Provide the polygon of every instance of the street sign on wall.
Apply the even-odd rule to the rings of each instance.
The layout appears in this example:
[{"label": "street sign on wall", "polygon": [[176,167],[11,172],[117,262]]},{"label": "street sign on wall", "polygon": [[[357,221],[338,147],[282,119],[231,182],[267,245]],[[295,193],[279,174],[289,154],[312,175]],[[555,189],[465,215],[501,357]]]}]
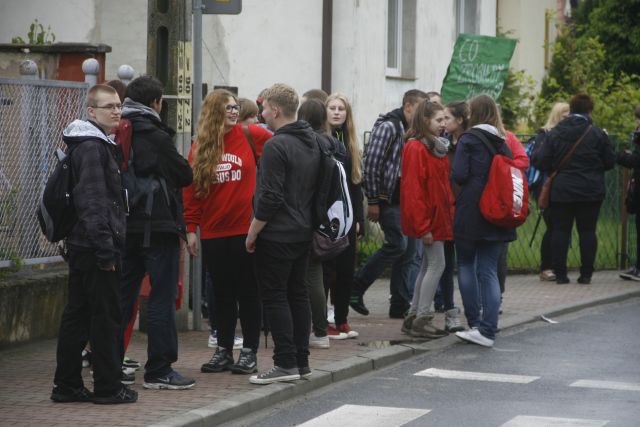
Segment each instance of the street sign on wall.
[{"label": "street sign on wall", "polygon": [[466,100],[478,94],[485,93],[497,100],[502,91],[512,55],[516,44],[516,40],[507,38],[464,34],[460,34],[457,39],[449,66],[441,90],[442,96],[446,102]]},{"label": "street sign on wall", "polygon": [[202,0],[203,9],[202,14],[240,14],[242,9],[242,0]]}]

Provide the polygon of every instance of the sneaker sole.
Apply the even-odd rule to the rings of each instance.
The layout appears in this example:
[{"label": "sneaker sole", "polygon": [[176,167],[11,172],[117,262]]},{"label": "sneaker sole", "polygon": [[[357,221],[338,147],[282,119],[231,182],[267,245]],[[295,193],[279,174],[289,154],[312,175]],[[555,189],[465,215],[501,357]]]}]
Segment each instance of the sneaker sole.
[{"label": "sneaker sole", "polygon": [[260,379],[256,377],[252,377],[248,380],[253,384],[264,385],[279,382],[289,382],[297,380],[301,378],[299,374],[293,374],[295,375],[280,376],[282,377],[267,379]]},{"label": "sneaker sole", "polygon": [[221,368],[213,368],[201,367],[201,372],[204,373],[219,373],[230,370],[231,365],[228,365]]},{"label": "sneaker sole", "polygon": [[349,338],[350,337],[346,334],[342,334],[344,335],[340,335],[334,336],[330,335],[328,336],[330,340],[344,340]]},{"label": "sneaker sole", "polygon": [[246,369],[247,368],[234,367],[230,367],[229,370],[234,374],[252,374],[257,372],[258,370],[256,365],[254,368],[250,368]]},{"label": "sneaker sole", "polygon": [[83,402],[89,402],[93,401],[93,398],[81,399],[80,399],[75,396],[52,395],[51,397],[50,395],[50,400],[57,403],[64,403]]},{"label": "sneaker sole", "polygon": [[181,390],[190,389],[194,387],[195,383],[187,385],[181,385],[181,386],[162,383],[149,383],[145,382],[144,384],[143,382],[143,388],[147,389],[160,390]]},{"label": "sneaker sole", "polygon": [[462,326],[455,326],[457,327],[445,328],[445,331],[452,333],[464,331],[465,328]]},{"label": "sneaker sole", "polygon": [[93,401],[94,404],[106,405],[121,404],[136,403],[138,399],[137,400],[137,395],[135,399],[125,400],[118,400],[110,398],[94,398]]},{"label": "sneaker sole", "polygon": [[126,385],[131,385],[135,384],[135,380],[120,380],[121,384]]},{"label": "sneaker sole", "polygon": [[310,342],[309,347],[310,348],[324,349],[328,349],[330,348],[330,344],[311,344]]},{"label": "sneaker sole", "polygon": [[467,338],[469,337],[464,337],[456,333],[456,337],[457,337],[463,341],[466,342],[482,346],[486,348],[492,348],[493,346],[493,342],[489,343],[482,342],[471,339]]}]

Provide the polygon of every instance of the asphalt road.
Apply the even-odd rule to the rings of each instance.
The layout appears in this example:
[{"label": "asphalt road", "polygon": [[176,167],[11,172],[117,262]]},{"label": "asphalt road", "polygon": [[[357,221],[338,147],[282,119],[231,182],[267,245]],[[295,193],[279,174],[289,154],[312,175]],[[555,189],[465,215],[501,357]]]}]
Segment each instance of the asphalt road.
[{"label": "asphalt road", "polygon": [[368,427],[421,426],[640,426],[640,300],[636,299],[620,304],[602,306],[555,319],[558,324],[540,323],[499,334],[493,350],[462,342],[439,352],[429,353],[356,379],[346,381],[250,415],[227,426],[364,426]]}]

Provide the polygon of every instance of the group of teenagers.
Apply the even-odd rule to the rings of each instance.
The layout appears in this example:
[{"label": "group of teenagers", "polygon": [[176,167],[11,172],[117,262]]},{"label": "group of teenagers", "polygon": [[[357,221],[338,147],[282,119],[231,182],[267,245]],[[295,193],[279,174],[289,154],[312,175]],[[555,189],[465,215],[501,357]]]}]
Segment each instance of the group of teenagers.
[{"label": "group of teenagers", "polygon": [[[404,94],[401,107],[378,117],[362,157],[350,103],[345,95],[308,91],[301,102],[294,88],[277,83],[260,94],[257,113],[240,122],[242,107],[236,95],[218,88],[204,98],[194,141],[186,160],[178,153],[172,140],[174,132],[161,121],[163,86],[157,79],[145,75],[132,81],[120,95],[111,85],[95,85],[87,95],[87,120],[76,120],[64,130],[63,141],[74,150],[71,163],[75,182],[73,197],[79,220],[66,240],[69,258],[69,300],[63,314],[58,341],[57,365],[51,399],[57,402],[133,403],[138,393],[126,386],[122,366],[142,280],[148,272],[151,286],[148,305],[148,344],[143,387],[153,389],[188,389],[196,382],[171,368],[178,355],[175,309],[179,269],[180,238],[185,240],[191,256],[201,255],[212,282],[217,347],[211,359],[201,366],[201,371],[249,374],[251,383],[264,384],[310,377],[309,347],[329,347],[329,339],[347,339],[359,336],[348,324],[349,307],[366,316],[369,312],[362,299],[369,286],[391,265],[390,317],[403,319],[402,331],[416,337],[437,338],[454,331],[462,340],[488,347],[494,344],[506,267],[507,243],[516,239],[515,229],[495,226],[484,219],[478,205],[493,157],[485,145],[487,139],[496,152],[513,158],[523,171],[530,161],[516,136],[504,129],[497,103],[486,94],[444,106],[438,94],[412,90]],[[310,256],[310,244],[315,227],[313,208],[323,149],[331,152],[345,167],[355,217],[347,248],[331,260],[321,262]],[[364,232],[364,195],[367,199],[366,217],[380,225],[386,241],[356,273],[356,241]],[[130,203],[122,186],[120,169],[133,168],[137,177],[159,181],[157,196],[141,204]],[[269,329],[274,343],[272,368],[258,374],[257,355],[262,327]],[[578,117],[590,126],[592,103],[586,94],[572,98],[569,120]],[[83,387],[81,353],[87,340],[91,346],[94,393]],[[453,271],[456,257],[459,287],[469,330],[464,330],[453,302]],[[435,328],[431,306],[438,286],[441,290],[447,330]],[[132,151],[127,155],[118,144],[119,127],[132,126]],[[236,361],[233,355],[238,318],[244,338]],[[334,324],[327,323],[327,294],[335,307]],[[545,148],[544,159],[555,166],[559,154]],[[554,148],[561,152],[569,135]]]}]

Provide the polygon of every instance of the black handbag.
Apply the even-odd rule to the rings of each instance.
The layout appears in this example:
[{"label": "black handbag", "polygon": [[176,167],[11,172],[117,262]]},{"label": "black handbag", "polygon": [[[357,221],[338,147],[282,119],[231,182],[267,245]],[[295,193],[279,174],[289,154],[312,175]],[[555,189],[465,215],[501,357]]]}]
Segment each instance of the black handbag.
[{"label": "black handbag", "polygon": [[335,257],[345,250],[349,245],[349,236],[347,235],[334,239],[323,233],[316,230],[313,235],[311,249],[311,254],[312,258],[318,261],[326,261]]}]

